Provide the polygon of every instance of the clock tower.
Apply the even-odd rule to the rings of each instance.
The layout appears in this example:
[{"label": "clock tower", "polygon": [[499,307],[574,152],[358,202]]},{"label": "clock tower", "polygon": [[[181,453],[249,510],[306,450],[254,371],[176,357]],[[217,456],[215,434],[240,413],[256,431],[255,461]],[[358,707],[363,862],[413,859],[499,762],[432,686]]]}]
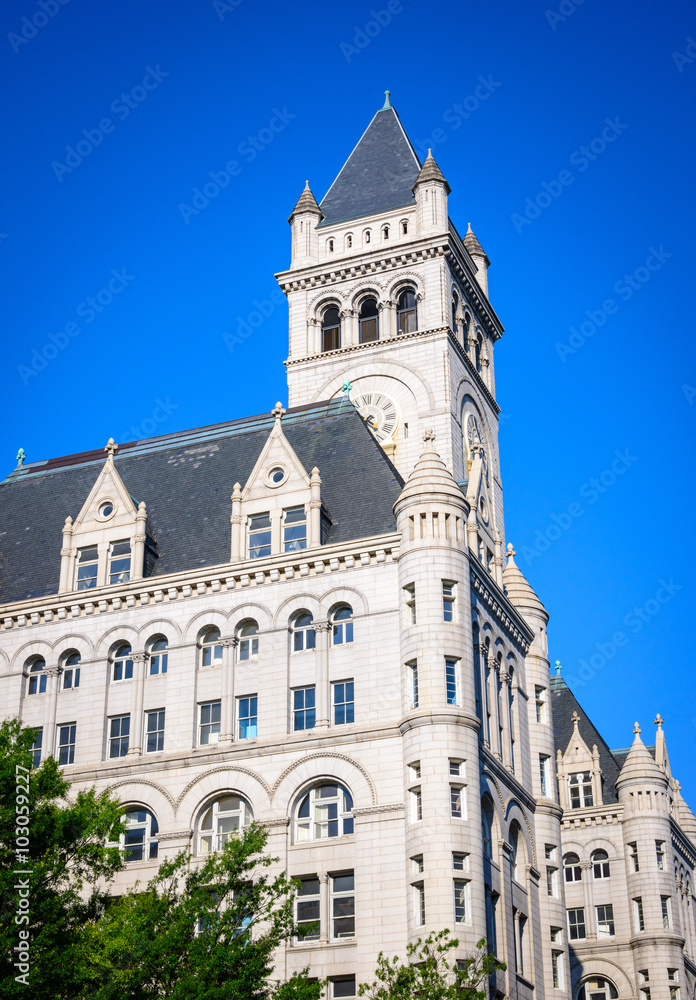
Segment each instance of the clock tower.
[{"label": "clock tower", "polygon": [[412,471],[422,449],[423,431],[434,430],[439,453],[475,508],[480,559],[493,562],[498,540],[504,537],[497,435],[499,409],[495,400],[494,345],[504,330],[488,299],[488,258],[469,225],[463,239],[447,214],[450,187],[430,151],[422,165],[386,92],[385,104],[374,116],[320,204],[307,184],[290,216],[292,246],[290,267],[276,276],[289,301],[289,354],[287,364],[290,407],[333,398],[349,399],[404,477]]}]

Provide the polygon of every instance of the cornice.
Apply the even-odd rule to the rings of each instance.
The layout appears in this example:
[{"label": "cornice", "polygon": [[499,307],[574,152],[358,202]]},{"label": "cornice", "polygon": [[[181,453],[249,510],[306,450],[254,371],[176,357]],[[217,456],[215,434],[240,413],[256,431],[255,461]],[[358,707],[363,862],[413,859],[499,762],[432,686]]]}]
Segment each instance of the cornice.
[{"label": "cornice", "polygon": [[212,594],[250,590],[297,577],[312,577],[396,561],[401,538],[400,533],[393,533],[334,545],[320,546],[292,554],[296,557],[289,561],[287,552],[260,559],[244,561],[137,580],[87,591],[80,591],[0,605],[0,632],[48,624],[57,620],[72,620],[151,605],[162,605]]},{"label": "cornice", "polygon": [[536,801],[533,796],[520,782],[491,752],[487,747],[480,745],[479,750],[479,766],[482,774],[487,773],[496,779],[510,796],[514,797],[532,813],[536,811]]},{"label": "cornice", "polygon": [[509,600],[477,562],[472,558],[470,562],[470,577],[473,590],[509,637],[526,656],[534,637],[534,633],[512,605]]},{"label": "cornice", "polygon": [[505,330],[487,297],[483,293],[474,276],[477,270],[469,253],[460,237],[456,232],[450,231],[450,235],[455,254],[450,260],[451,267],[484,319],[484,324],[494,340],[499,340]]},{"label": "cornice", "polygon": [[688,836],[684,832],[676,820],[670,817],[670,824],[672,843],[684,856],[689,862],[693,868],[696,868],[696,847]]},{"label": "cornice", "polygon": [[562,824],[564,830],[578,829],[620,823],[623,818],[624,809],[622,804],[612,803],[603,806],[589,807],[581,809],[563,811]]},{"label": "cornice", "polygon": [[365,351],[377,351],[393,345],[437,335],[444,335],[449,332],[449,328],[444,326],[416,331],[411,333],[401,334],[395,337],[361,344],[351,344],[335,350],[292,359],[287,359],[284,363],[287,368],[310,363],[314,365],[318,362],[343,356],[348,354]]}]

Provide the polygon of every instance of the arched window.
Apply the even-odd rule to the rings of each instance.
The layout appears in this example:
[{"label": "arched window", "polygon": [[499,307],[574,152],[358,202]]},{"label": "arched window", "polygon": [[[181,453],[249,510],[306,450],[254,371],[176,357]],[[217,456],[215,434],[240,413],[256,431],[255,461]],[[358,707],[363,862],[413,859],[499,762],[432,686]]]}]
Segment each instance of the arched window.
[{"label": "arched window", "polygon": [[484,795],[481,801],[482,838],[483,848],[483,852],[486,857],[492,858],[492,847],[494,816],[493,805],[488,795]]},{"label": "arched window", "polygon": [[28,686],[27,691],[28,695],[40,693],[45,693],[46,689],[47,679],[45,672],[46,665],[45,660],[41,657],[37,657],[28,662],[30,674],[28,681]]},{"label": "arched window", "polygon": [[248,660],[258,655],[258,624],[255,620],[251,619],[239,625],[237,634],[239,638],[239,660]]},{"label": "arched window", "polygon": [[113,656],[112,678],[114,682],[121,681],[127,679],[132,679],[133,673],[133,664],[131,647],[129,643],[120,644],[114,651]]},{"label": "arched window", "polygon": [[458,310],[459,312],[459,299],[455,290],[452,295],[451,311],[452,313],[452,329],[457,339],[461,341],[460,332]]},{"label": "arched window", "polygon": [[364,243],[366,244],[370,244],[371,240],[371,232],[369,229],[364,231]]},{"label": "arched window", "polygon": [[291,620],[290,628],[292,637],[292,643],[291,647],[293,652],[315,649],[315,631],[313,625],[313,616],[304,610],[296,613]]},{"label": "arched window", "polygon": [[403,220],[401,224],[402,234],[403,235],[407,235],[408,233],[408,222],[407,220]]},{"label": "arched window", "polygon": [[352,248],[353,239],[352,234],[347,234],[346,239],[346,246],[347,250]]},{"label": "arched window", "polygon": [[378,317],[378,309],[377,300],[372,297],[368,297],[362,302],[359,315],[359,335],[360,343],[367,343],[379,340]]},{"label": "arched window", "polygon": [[610,865],[607,852],[603,850],[599,849],[593,852],[591,856],[591,860],[593,867],[593,874],[595,879],[601,879],[610,878]]},{"label": "arched window", "polygon": [[62,685],[63,689],[69,689],[78,687],[80,683],[80,667],[81,657],[78,651],[72,650],[65,653],[62,663],[63,668],[62,681]]},{"label": "arched window", "polygon": [[595,978],[587,980],[581,985],[575,1000],[617,1000],[618,996],[618,992],[613,982],[603,977],[595,977]]},{"label": "arched window", "polygon": [[343,605],[334,610],[331,616],[331,621],[333,626],[332,633],[332,645],[338,645],[353,643],[353,609],[348,605]]},{"label": "arched window", "polygon": [[563,856],[563,864],[566,882],[578,882],[582,880],[582,870],[580,864],[578,855],[574,853],[569,853]]},{"label": "arched window", "polygon": [[516,822],[512,822],[510,829],[511,861],[511,872],[512,878],[516,881],[520,881],[520,859],[519,854],[520,842],[520,827]]},{"label": "arched window", "polygon": [[341,335],[340,318],[338,308],[331,306],[324,313],[322,321],[322,352],[327,352],[339,349],[341,345]]},{"label": "arched window", "polygon": [[331,239],[328,242],[328,250],[329,254],[334,252],[334,241],[335,240]]},{"label": "arched window", "polygon": [[205,667],[220,664],[222,663],[223,649],[221,642],[221,637],[219,629],[215,627],[211,627],[204,631],[200,639],[201,653],[201,666]]},{"label": "arched window", "polygon": [[402,291],[397,301],[397,329],[399,334],[405,334],[417,331],[417,309],[415,292],[410,288]]},{"label": "arched window", "polygon": [[168,663],[168,640],[163,636],[158,636],[150,643],[149,654],[149,675],[155,675],[167,673]]},{"label": "arched window", "polygon": [[481,364],[482,350],[482,340],[479,334],[475,339],[474,352],[475,350],[475,365],[476,369],[480,374],[482,366]]},{"label": "arched window", "polygon": [[354,829],[352,812],[353,802],[351,795],[345,787],[339,784],[321,784],[312,788],[301,800],[297,811],[296,828],[296,841],[318,840],[352,834]]},{"label": "arched window", "polygon": [[249,825],[253,819],[253,812],[248,802],[240,796],[232,795],[219,798],[202,813],[199,826],[198,854],[206,854],[221,850],[228,840],[230,835]]},{"label": "arched window", "polygon": [[119,834],[118,845],[123,853],[125,862],[134,862],[158,858],[158,824],[156,818],[150,811],[143,809],[134,809],[126,812],[122,817],[122,821],[125,825],[125,831]]},{"label": "arched window", "polygon": [[384,225],[382,228],[382,236],[383,240],[388,240],[390,235],[390,229],[389,225]]}]

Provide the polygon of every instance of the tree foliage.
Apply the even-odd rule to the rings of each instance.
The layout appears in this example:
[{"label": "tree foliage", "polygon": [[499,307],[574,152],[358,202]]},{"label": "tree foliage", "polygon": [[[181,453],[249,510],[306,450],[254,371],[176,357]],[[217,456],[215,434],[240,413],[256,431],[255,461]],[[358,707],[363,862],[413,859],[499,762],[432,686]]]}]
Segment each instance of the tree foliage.
[{"label": "tree foliage", "polygon": [[359,995],[374,1000],[486,1000],[488,994],[487,983],[498,969],[503,970],[507,967],[485,952],[485,939],[478,941],[476,954],[460,962],[449,960],[448,953],[459,946],[459,941],[451,937],[448,929],[431,934],[408,946],[406,962],[379,954],[376,972],[376,981],[370,984],[360,984]]}]

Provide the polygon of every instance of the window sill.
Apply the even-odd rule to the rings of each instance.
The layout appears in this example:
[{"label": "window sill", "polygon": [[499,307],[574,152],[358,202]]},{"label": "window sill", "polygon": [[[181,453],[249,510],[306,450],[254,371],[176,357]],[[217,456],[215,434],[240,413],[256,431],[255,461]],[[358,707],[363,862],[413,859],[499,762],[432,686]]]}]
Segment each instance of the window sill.
[{"label": "window sill", "polygon": [[299,951],[308,951],[315,948],[319,948],[323,949],[330,948],[344,948],[355,947],[357,944],[357,936],[349,939],[337,939],[324,941],[316,940],[305,942],[292,942],[291,949]]},{"label": "window sill", "polygon": [[355,833],[336,837],[331,837],[319,839],[294,842],[289,846],[291,850],[296,849],[316,848],[324,845],[331,846],[347,843],[352,845],[355,841]]}]

